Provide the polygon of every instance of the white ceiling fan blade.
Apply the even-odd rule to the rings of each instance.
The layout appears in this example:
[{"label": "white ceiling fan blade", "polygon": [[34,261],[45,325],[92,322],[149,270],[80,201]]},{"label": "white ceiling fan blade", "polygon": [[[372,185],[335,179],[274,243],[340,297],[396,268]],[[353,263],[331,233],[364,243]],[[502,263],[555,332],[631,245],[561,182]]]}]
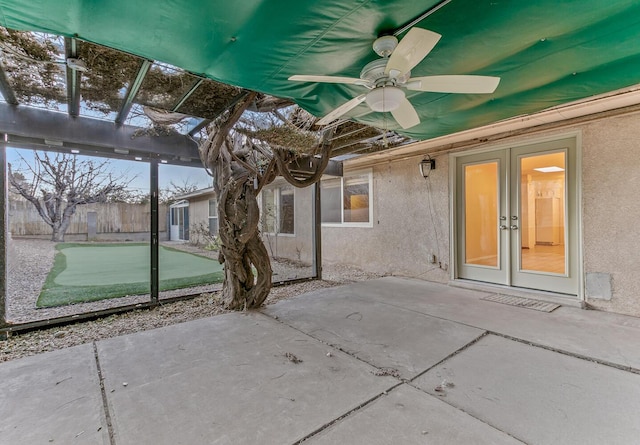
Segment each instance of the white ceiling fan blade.
[{"label": "white ceiling fan blade", "polygon": [[340,106],[329,113],[317,122],[317,125],[326,125],[343,115],[357,106],[365,100],[367,94],[362,94]]},{"label": "white ceiling fan blade", "polygon": [[415,109],[406,97],[405,97],[398,108],[391,111],[394,118],[403,129],[407,129],[416,125],[420,123],[419,117]]},{"label": "white ceiling fan blade", "polygon": [[412,78],[404,85],[408,90],[447,93],[466,93],[470,94],[481,93],[491,93],[495,91],[500,81],[500,77],[468,75],[443,75],[439,76],[431,76]]},{"label": "white ceiling fan blade", "polygon": [[385,69],[385,73],[394,77],[408,72],[424,59],[427,55],[435,47],[442,35],[425,29],[419,28],[412,28],[400,42],[389,58]]},{"label": "white ceiling fan blade", "polygon": [[311,75],[293,75],[287,79],[291,81],[308,82],[332,83],[351,84],[360,84],[363,82],[361,78],[356,78],[337,76]]}]

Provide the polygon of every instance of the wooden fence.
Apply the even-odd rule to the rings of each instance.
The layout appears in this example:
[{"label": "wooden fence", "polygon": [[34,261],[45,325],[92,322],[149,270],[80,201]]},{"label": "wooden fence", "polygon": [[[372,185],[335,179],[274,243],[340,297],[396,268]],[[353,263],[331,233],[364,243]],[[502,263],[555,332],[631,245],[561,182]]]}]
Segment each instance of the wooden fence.
[{"label": "wooden fence", "polygon": [[[97,204],[79,205],[71,221],[69,228],[66,233],[71,235],[88,233],[87,214],[91,212],[96,212],[96,233],[100,234],[123,233],[137,233],[150,231],[150,217],[151,213],[150,204],[108,203],[99,203]],[[8,219],[9,230],[13,236],[38,236],[51,234],[51,228],[42,219],[33,205],[27,201],[9,200]],[[159,209],[160,219],[160,232],[166,231],[165,216],[167,212],[167,205],[160,205]]]}]

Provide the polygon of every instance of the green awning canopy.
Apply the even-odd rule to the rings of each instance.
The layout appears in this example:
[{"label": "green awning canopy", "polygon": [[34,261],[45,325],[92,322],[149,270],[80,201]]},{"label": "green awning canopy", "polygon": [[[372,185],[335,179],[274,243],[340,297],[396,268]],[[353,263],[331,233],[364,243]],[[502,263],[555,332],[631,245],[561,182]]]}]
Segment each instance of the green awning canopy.
[{"label": "green awning canopy", "polygon": [[[370,46],[377,36],[392,32],[440,2],[435,1],[395,0],[328,1],[308,0],[244,0],[236,2],[205,0],[34,0],[30,1],[0,0],[0,25],[19,30],[42,31],[86,40],[173,65],[224,83],[293,100],[315,115],[321,116],[366,90],[357,86],[292,82],[287,80],[292,74],[319,74],[358,77],[362,66],[377,57]],[[419,139],[429,139],[540,110],[640,83],[640,2],[629,0],[453,0],[416,25],[443,35],[437,46],[412,72],[413,76],[449,74],[476,74],[502,77],[496,93],[486,95],[422,93],[410,92],[408,96],[418,112],[422,122],[418,126],[397,132]],[[397,129],[397,125],[388,113],[374,113],[363,103],[346,115],[358,121],[382,128]]]}]

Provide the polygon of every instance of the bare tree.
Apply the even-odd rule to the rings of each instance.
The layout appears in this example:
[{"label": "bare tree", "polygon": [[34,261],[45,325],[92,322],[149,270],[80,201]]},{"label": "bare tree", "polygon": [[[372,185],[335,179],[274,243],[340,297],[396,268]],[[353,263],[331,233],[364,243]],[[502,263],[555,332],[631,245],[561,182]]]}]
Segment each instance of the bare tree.
[{"label": "bare tree", "polygon": [[122,194],[132,179],[127,179],[125,175],[113,176],[108,169],[110,161],[79,160],[76,155],[61,153],[50,154],[46,152],[42,153],[34,151],[32,164],[21,156],[23,171],[13,171],[10,163],[8,167],[9,181],[15,191],[27,200],[32,203],[42,218],[52,229],[52,241],[62,242],[71,220],[76,211],[78,205],[100,202],[106,202],[110,196]]},{"label": "bare tree", "polygon": [[160,203],[164,204],[169,205],[173,203],[182,195],[194,192],[198,189],[198,185],[190,180],[191,179],[187,178],[178,183],[171,180],[168,186],[160,190],[159,199]]}]

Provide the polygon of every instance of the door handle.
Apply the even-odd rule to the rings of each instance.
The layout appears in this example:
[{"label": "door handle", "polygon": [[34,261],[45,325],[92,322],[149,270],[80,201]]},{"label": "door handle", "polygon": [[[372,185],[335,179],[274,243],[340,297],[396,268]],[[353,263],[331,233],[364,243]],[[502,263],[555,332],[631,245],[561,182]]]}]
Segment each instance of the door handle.
[{"label": "door handle", "polygon": [[502,230],[507,230],[509,227],[508,226],[503,224],[504,225],[500,225],[499,228]]},{"label": "door handle", "polygon": [[510,228],[512,230],[517,230],[518,228],[518,226],[516,225],[511,225]]}]

